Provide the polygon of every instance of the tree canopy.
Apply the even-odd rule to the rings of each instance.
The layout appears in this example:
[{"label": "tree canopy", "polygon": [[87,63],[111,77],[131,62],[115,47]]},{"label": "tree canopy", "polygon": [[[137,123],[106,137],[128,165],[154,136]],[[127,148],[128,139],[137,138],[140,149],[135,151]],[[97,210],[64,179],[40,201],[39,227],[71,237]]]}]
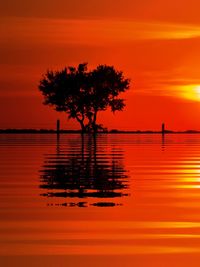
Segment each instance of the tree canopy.
[{"label": "tree canopy", "polygon": [[67,67],[60,71],[47,71],[43,77],[39,84],[39,89],[42,93],[44,97],[44,104],[52,106],[56,110],[66,112],[69,118],[75,118],[80,124],[82,132],[97,132],[101,126],[97,124],[97,115],[99,111],[103,111],[110,107],[112,112],[123,110],[125,106],[124,99],[119,98],[119,94],[129,89],[130,81],[129,79],[125,78],[122,71],[117,71],[113,66],[101,65],[97,66],[94,70],[88,71],[87,63],[78,64],[78,67]]}]

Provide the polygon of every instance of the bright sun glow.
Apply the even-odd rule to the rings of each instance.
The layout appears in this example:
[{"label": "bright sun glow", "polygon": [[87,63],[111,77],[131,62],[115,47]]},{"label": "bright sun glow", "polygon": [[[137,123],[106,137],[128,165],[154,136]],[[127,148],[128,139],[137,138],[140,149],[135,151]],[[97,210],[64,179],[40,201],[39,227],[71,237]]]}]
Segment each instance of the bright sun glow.
[{"label": "bright sun glow", "polygon": [[200,85],[195,87],[196,92],[198,95],[199,97],[200,93]]},{"label": "bright sun glow", "polygon": [[200,85],[186,85],[188,86],[184,86],[181,88],[182,94],[183,97],[188,99],[196,101],[200,101]]}]

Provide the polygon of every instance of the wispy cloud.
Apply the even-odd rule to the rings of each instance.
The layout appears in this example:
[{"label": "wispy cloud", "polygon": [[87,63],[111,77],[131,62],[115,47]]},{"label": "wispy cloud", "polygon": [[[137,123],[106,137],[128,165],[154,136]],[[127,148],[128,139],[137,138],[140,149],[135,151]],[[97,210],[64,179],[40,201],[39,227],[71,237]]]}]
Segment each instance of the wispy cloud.
[{"label": "wispy cloud", "polygon": [[0,39],[1,43],[4,42],[20,41],[26,43],[35,43],[56,44],[86,44],[101,45],[125,42],[129,42],[137,40],[149,40],[162,39],[167,40],[172,39],[176,40],[181,39],[186,39],[200,37],[200,27],[198,26],[183,25],[166,23],[151,23],[128,20],[73,20],[51,19],[29,18],[19,18],[9,17],[1,19]]},{"label": "wispy cloud", "polygon": [[[66,57],[69,63],[75,57],[77,62],[83,58],[82,54],[91,62],[98,64],[96,52],[105,60],[109,58],[110,62],[119,63],[123,62],[123,69],[127,69],[133,77],[134,94],[145,94],[171,96],[183,96],[182,90],[190,90],[189,85],[196,85],[200,83],[199,75],[196,75],[194,62],[195,64],[198,53],[195,49],[188,50],[196,41],[199,48],[200,27],[195,26],[166,23],[151,23],[128,20],[74,20],[27,18],[8,17],[0,19],[1,26],[0,31],[0,47],[3,52],[2,57],[9,66],[16,65],[13,74],[15,78],[10,85],[7,81],[11,72],[9,68],[2,66],[1,88],[10,88],[16,91],[16,84],[20,84],[21,88],[32,88],[33,86],[28,87],[25,80],[29,80],[31,85],[40,78],[40,74],[43,70],[42,65],[54,64],[59,63],[66,64]],[[184,58],[186,52],[193,50],[193,54],[190,53],[189,60]],[[70,45],[74,49],[64,57],[65,54]],[[102,46],[106,51],[102,49],[95,51],[95,46]],[[34,63],[35,69],[28,69],[27,66]],[[21,70],[19,64],[25,62]],[[185,69],[177,69],[181,66],[185,66]],[[90,52],[84,47],[88,45]],[[76,58],[77,51],[79,51],[79,55]],[[53,52],[56,56],[52,57]],[[51,57],[50,61],[46,60]],[[191,74],[188,69],[192,70]]]}]

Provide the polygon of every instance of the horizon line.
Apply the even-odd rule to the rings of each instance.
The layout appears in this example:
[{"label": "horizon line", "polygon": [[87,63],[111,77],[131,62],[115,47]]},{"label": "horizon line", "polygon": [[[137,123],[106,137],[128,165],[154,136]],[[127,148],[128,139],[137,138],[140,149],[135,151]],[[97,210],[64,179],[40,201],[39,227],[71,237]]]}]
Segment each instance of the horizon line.
[{"label": "horizon line", "polygon": [[[145,133],[150,134],[161,134],[180,133],[192,133],[196,134],[200,133],[200,130],[196,130],[192,129],[188,130],[167,130],[165,129],[164,131],[160,130],[126,130],[114,129],[110,129],[112,130],[107,130],[96,132],[100,134],[103,133],[122,133],[145,134]],[[32,128],[5,128],[1,129],[0,127],[0,132],[1,134],[6,133],[57,133],[58,135],[58,131],[55,129],[48,129],[42,128],[38,129]],[[81,133],[81,130],[75,129],[61,129],[60,128],[59,133]]]}]

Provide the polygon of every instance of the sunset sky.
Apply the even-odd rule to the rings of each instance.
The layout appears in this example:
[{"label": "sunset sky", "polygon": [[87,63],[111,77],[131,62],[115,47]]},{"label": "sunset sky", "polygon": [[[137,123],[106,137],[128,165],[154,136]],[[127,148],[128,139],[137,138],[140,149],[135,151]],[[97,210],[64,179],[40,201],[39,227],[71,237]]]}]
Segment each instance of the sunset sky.
[{"label": "sunset sky", "polygon": [[170,0],[166,1],[158,0],[72,0],[7,0],[0,3],[0,128],[54,128],[57,117],[61,119],[63,128],[70,129],[75,129],[80,126],[72,121],[68,121],[65,114],[60,114],[42,104],[43,98],[37,88],[42,75],[49,69],[57,70],[69,65],[76,65],[83,62],[88,62],[91,69],[100,64],[113,65],[124,72],[125,76],[131,78],[131,87],[128,93],[122,95],[126,100],[126,107],[124,112],[119,112],[113,115],[109,112],[100,114],[99,121],[110,129],[115,128],[126,130],[148,129],[159,130],[162,122],[166,123],[168,129],[177,130],[200,129],[200,0]]}]

